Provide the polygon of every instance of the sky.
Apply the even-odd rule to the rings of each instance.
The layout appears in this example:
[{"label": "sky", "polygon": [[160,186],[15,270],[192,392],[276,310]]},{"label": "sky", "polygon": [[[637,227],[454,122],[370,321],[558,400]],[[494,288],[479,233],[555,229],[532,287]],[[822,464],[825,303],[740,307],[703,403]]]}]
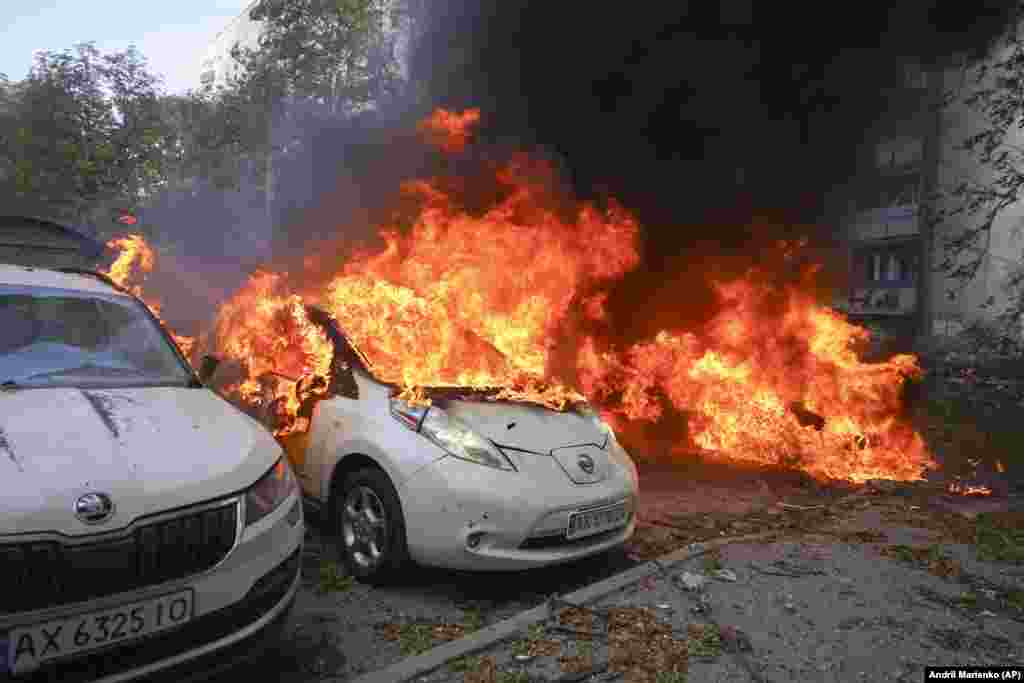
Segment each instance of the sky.
[{"label": "sky", "polygon": [[0,5],[0,26],[4,26],[4,35],[0,45],[0,71],[13,81],[25,77],[31,66],[35,50],[63,50],[81,42],[94,41],[102,51],[122,50],[133,43],[147,59],[152,71],[161,75],[168,92],[179,92],[199,86],[200,62],[207,46],[217,33],[248,4],[251,0],[175,0],[171,2],[154,2],[150,0],[1,0]]}]

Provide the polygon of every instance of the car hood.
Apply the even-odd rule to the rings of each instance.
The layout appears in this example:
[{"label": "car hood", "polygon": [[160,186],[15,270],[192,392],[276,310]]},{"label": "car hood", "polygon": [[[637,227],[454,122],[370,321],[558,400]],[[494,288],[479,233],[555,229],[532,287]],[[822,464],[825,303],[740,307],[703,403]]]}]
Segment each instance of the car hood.
[{"label": "car hood", "polygon": [[558,412],[534,405],[499,402],[465,401],[453,401],[446,406],[449,414],[467,423],[477,431],[497,444],[542,454],[547,454],[559,447],[587,444],[603,446],[607,437],[606,433],[590,419],[573,412]]},{"label": "car hood", "polygon": [[[139,517],[236,492],[251,484],[271,467],[281,451],[271,435],[261,426],[206,388],[151,387],[111,389],[50,388],[0,392],[0,534],[48,532],[77,535],[111,531],[127,526]],[[103,525],[88,526],[74,517],[74,501],[88,492],[106,493],[115,504],[115,515]]]},{"label": "car hood", "polygon": [[[609,475],[610,461],[606,446],[608,439],[607,433],[590,419],[574,412],[560,412],[533,405],[512,403],[493,403],[474,401],[452,401],[447,406],[448,413],[462,421],[498,445],[554,457],[571,481],[577,484],[589,484],[601,481]],[[537,456],[526,455],[514,458],[521,467],[531,470],[530,459]],[[579,467],[580,459],[585,456],[593,463],[593,471],[584,471]]]}]

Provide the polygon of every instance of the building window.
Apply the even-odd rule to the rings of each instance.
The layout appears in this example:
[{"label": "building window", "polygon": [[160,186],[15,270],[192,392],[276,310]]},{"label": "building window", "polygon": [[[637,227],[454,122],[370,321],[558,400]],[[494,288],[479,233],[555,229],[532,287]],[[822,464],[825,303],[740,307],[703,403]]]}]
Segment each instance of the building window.
[{"label": "building window", "polygon": [[857,286],[870,288],[889,287],[911,287],[916,283],[918,275],[916,245],[910,244],[897,245],[899,246],[866,247],[856,251],[854,255],[855,265],[855,280]]}]

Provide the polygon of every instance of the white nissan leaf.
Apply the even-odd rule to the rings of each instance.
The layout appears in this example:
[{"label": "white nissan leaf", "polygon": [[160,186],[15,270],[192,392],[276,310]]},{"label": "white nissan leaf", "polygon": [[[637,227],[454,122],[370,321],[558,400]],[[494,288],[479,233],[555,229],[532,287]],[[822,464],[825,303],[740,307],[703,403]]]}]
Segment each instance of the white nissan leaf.
[{"label": "white nissan leaf", "polygon": [[275,636],[297,592],[304,523],[298,488],[282,449],[264,427],[202,385],[161,325],[143,303],[99,274],[35,269],[0,264],[0,681],[120,681],[162,673],[174,681],[208,664],[224,665],[257,650],[251,646]]},{"label": "white nissan leaf", "polygon": [[320,389],[303,380],[296,384],[303,428],[281,438],[305,495],[336,535],[343,559],[354,576],[368,582],[392,578],[409,563],[468,570],[519,570],[566,562],[622,546],[634,531],[638,480],[636,466],[608,426],[587,405],[573,405],[560,412],[540,405],[495,400],[498,392],[455,387],[425,389],[431,406],[412,405],[399,398],[399,388],[375,377],[369,360],[354,347],[331,316],[310,306],[308,317],[324,329],[334,348],[330,377]]}]

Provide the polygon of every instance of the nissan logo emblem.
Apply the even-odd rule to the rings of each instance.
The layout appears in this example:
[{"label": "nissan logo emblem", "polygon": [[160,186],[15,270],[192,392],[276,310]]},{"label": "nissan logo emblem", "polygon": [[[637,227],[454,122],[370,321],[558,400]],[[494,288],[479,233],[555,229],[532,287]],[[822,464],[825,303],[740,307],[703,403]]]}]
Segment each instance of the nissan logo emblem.
[{"label": "nissan logo emblem", "polygon": [[78,498],[74,505],[75,516],[84,523],[92,525],[106,522],[114,514],[114,503],[108,494],[93,492],[84,495]]},{"label": "nissan logo emblem", "polygon": [[579,456],[577,464],[582,471],[587,474],[593,474],[595,470],[595,461],[588,455],[584,454]]}]

